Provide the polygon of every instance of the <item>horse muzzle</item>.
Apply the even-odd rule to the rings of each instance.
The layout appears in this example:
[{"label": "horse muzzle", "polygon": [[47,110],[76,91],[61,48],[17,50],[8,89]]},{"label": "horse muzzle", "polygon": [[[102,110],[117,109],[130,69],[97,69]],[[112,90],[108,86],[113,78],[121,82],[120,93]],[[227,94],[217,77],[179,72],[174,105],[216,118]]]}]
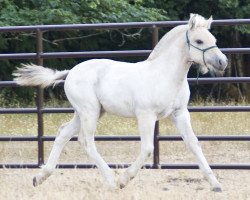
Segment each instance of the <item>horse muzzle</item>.
[{"label": "horse muzzle", "polygon": [[228,64],[228,60],[226,56],[223,54],[223,58],[217,58],[216,63],[218,64],[216,66],[220,71],[224,71],[226,68]]},{"label": "horse muzzle", "polygon": [[225,55],[221,53],[220,55],[215,55],[213,56],[209,59],[208,59],[207,63],[213,66],[213,68],[219,71],[224,71],[226,68],[228,64],[228,60],[226,56]]}]

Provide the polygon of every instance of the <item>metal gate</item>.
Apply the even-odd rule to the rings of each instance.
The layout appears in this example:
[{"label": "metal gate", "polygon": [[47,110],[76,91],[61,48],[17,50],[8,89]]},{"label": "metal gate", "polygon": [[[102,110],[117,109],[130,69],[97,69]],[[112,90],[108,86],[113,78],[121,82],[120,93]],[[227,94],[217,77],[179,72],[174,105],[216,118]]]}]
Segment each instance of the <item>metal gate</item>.
[{"label": "metal gate", "polygon": [[[43,59],[62,58],[94,58],[125,57],[148,56],[152,50],[136,50],[114,51],[75,52],[43,52],[43,31],[50,31],[82,30],[101,29],[113,29],[136,28],[145,28],[152,29],[152,44],[153,48],[157,44],[159,36],[158,30],[163,27],[172,27],[187,23],[187,21],[166,21],[162,22],[143,22],[121,23],[91,24],[59,25],[16,26],[14,27],[0,27],[0,33],[13,32],[36,32],[36,52],[32,53],[20,53],[0,54],[0,59],[34,59],[38,65],[43,65]],[[0,136],[0,141],[36,141],[38,145],[38,161],[34,164],[29,163],[23,164],[12,164],[4,163],[0,164],[0,168],[37,168],[44,164],[44,142],[53,141],[56,137],[44,136],[44,132],[43,115],[46,113],[73,113],[73,108],[45,108],[43,105],[43,91],[40,87],[36,89],[37,96],[35,108],[0,108],[0,114],[24,114],[37,113],[37,126],[38,124],[37,136]],[[159,122],[157,122],[155,126],[154,137],[154,145],[153,164],[145,165],[145,168],[178,169],[194,169],[198,168],[198,165],[190,164],[165,164],[160,162],[159,151],[159,143],[163,141],[179,141],[183,139],[179,136],[162,136],[159,132]],[[193,106],[188,108],[190,112],[250,112],[250,106]],[[250,83],[250,77],[224,77],[220,78],[199,78],[199,84],[226,83],[241,83],[245,82]],[[250,142],[250,135],[246,135],[242,136],[198,136],[199,141],[245,141]],[[139,141],[141,137],[137,136],[96,136],[95,141]],[[232,19],[230,20],[214,20],[213,26],[226,26],[245,25],[250,24],[250,19]],[[250,163],[246,164],[210,164],[211,168],[216,169],[250,169]],[[250,54],[250,48],[223,48],[222,51],[227,54]],[[89,168],[94,166],[91,164],[59,164],[58,168]],[[0,81],[0,87],[20,87],[13,81]],[[129,164],[108,164],[114,168],[120,168],[129,166]],[[196,79],[190,77],[188,80],[190,84],[196,84]],[[76,141],[77,137],[73,137],[70,141]]]}]

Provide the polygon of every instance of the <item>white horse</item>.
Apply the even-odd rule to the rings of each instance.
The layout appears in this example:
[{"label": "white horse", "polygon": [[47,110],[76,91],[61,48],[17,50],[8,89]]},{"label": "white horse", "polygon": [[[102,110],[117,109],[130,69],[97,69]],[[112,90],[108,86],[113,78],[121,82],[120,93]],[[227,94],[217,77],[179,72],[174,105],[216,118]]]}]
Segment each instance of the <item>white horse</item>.
[{"label": "white horse", "polygon": [[[68,99],[72,105],[75,111],[73,119],[66,124],[62,125],[57,136],[46,165],[42,169],[40,173],[34,177],[33,181],[34,187],[42,183],[55,169],[62,150],[66,143],[76,134],[78,134],[78,140],[89,156],[97,166],[108,184],[114,187],[118,186],[121,188],[125,187],[131,179],[135,177],[147,158],[152,154],[154,148],[153,143],[153,135],[155,122],[160,119],[171,116],[184,141],[198,160],[199,166],[205,176],[211,185],[212,191],[221,191],[221,187],[206,160],[203,154],[200,146],[191,126],[189,113],[187,109],[190,93],[187,78],[188,71],[192,63],[196,63],[200,65],[205,72],[208,69],[214,69],[223,71],[227,65],[227,58],[219,49],[216,45],[216,40],[212,34],[208,31],[212,22],[212,18],[206,20],[202,16],[195,14],[191,14],[188,25],[177,26],[167,33],[159,42],[146,61],[135,63],[120,62],[106,59],[94,59],[78,64],[72,70],[58,71],[34,65],[25,65],[14,73],[15,79],[19,85],[28,86],[36,86],[47,87],[58,83],[65,79],[64,89]],[[104,112],[108,112],[117,115],[127,117],[135,117],[138,121],[138,125],[141,138],[141,151],[135,162],[121,175],[116,184],[114,173],[96,150],[94,139],[97,121]]]}]

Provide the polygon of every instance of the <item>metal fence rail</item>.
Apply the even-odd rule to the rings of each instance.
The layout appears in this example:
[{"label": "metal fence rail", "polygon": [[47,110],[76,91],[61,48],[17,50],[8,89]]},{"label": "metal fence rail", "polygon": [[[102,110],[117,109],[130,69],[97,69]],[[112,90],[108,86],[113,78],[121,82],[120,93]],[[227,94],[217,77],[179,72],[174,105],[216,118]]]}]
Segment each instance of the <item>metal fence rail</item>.
[{"label": "metal fence rail", "polygon": [[[172,27],[187,23],[187,21],[164,21],[162,22],[143,22],[121,23],[91,24],[57,25],[16,26],[14,27],[0,27],[0,34],[8,32],[36,32],[36,52],[30,53],[16,53],[0,54],[0,60],[7,59],[35,59],[38,65],[43,65],[43,59],[66,58],[94,58],[131,57],[148,56],[152,50],[136,50],[114,51],[95,51],[67,52],[43,52],[43,31],[59,31],[82,30],[107,29],[142,28],[147,28],[152,30],[152,48],[157,44],[159,36],[158,32],[159,28],[168,27]],[[6,163],[0,164],[0,168],[36,168],[41,166],[44,162],[44,142],[54,141],[55,137],[53,136],[44,136],[44,132],[43,115],[47,113],[73,113],[73,108],[45,108],[43,105],[43,90],[38,87],[36,91],[37,95],[36,104],[38,105],[34,108],[0,108],[0,114],[37,114],[37,123],[38,125],[37,136],[0,136],[0,142],[10,142],[23,141],[38,142],[38,159],[37,163],[15,164],[10,164]],[[157,122],[155,127],[154,140],[155,150],[154,148],[153,163],[145,165],[145,168],[180,169],[196,169],[199,167],[194,164],[168,164],[160,163],[159,152],[159,141],[179,141],[183,139],[179,136],[174,135],[168,136],[160,135],[159,130],[159,122]],[[190,112],[250,112],[250,106],[193,106],[188,108]],[[222,78],[200,78],[198,81],[199,84],[226,83],[250,83],[250,77],[224,77]],[[250,133],[249,135],[233,136],[235,135],[198,136],[199,141],[250,141]],[[231,19],[229,20],[214,20],[213,26],[225,26],[246,25],[250,25],[250,19]],[[140,141],[140,136],[95,136],[96,141]],[[246,164],[210,164],[211,168],[216,169],[250,169],[250,163]],[[250,54],[250,48],[222,48],[221,50],[227,54]],[[59,164],[58,168],[93,168],[95,165],[87,164]],[[20,87],[13,81],[0,81],[0,87]],[[113,168],[119,168],[128,167],[130,164],[108,164]],[[193,84],[197,84],[197,79],[193,78],[190,78],[188,83]],[[70,141],[76,141],[78,137],[73,137]]]}]

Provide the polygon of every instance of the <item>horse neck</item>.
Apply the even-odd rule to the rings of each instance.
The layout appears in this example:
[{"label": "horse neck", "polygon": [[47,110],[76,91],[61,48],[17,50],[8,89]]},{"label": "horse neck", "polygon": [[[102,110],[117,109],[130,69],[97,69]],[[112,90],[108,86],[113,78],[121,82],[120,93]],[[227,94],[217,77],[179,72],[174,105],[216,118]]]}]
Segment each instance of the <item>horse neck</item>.
[{"label": "horse neck", "polygon": [[186,39],[185,34],[189,26],[185,25],[184,25],[176,27],[169,32],[161,39],[152,52],[146,61],[151,62],[155,69],[156,68],[160,68],[161,73],[165,73],[174,78],[184,79],[187,75],[187,73],[190,67],[188,49],[186,42]]},{"label": "horse neck", "polygon": [[181,25],[172,29],[162,37],[150,54],[147,60],[153,60],[158,57],[161,52],[167,49],[170,45],[175,44],[178,35],[179,37],[183,32],[187,33],[186,32],[188,29],[188,25]]}]

